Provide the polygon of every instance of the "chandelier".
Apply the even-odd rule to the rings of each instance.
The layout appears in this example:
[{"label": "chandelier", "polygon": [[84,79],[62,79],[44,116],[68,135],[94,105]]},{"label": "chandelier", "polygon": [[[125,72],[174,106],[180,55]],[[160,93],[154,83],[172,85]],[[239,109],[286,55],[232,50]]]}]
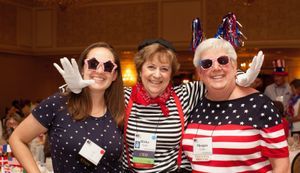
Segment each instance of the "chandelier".
[{"label": "chandelier", "polygon": [[57,7],[63,11],[67,9],[69,7],[80,1],[83,1],[81,0],[37,0],[37,2],[45,6],[53,7]]}]

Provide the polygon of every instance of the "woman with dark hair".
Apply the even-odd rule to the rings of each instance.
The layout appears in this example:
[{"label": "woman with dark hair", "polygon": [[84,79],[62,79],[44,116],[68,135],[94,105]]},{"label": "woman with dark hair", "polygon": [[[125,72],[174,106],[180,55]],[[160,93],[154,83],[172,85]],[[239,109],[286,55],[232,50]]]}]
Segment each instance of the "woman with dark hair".
[{"label": "woman with dark hair", "polygon": [[[122,168],[120,159],[122,148],[122,134],[120,128],[122,126],[124,117],[124,95],[119,56],[109,44],[103,42],[99,42],[90,45],[81,53],[79,61],[79,70],[78,74],[85,80],[93,80],[92,84],[83,89],[81,93],[75,94],[71,92],[67,92],[63,94],[57,93],[49,97],[40,103],[32,112],[14,131],[9,140],[11,146],[14,154],[27,172],[33,173],[39,172],[38,167],[27,145],[32,139],[43,133],[48,133],[52,160],[55,173],[79,172],[98,172],[122,172]],[[73,65],[77,65],[74,59],[72,61]]]},{"label": "woman with dark hair", "polygon": [[11,113],[5,116],[7,117],[4,119],[3,130],[3,139],[7,142],[10,136],[17,127],[22,121],[23,119],[19,114],[15,113]]}]

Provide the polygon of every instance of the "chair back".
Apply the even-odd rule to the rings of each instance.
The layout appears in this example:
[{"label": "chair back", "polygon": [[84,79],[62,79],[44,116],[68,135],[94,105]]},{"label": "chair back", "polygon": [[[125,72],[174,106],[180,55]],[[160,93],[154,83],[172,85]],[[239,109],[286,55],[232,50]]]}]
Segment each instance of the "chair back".
[{"label": "chair back", "polygon": [[292,161],[291,168],[291,173],[300,173],[300,153],[298,153],[294,158]]}]

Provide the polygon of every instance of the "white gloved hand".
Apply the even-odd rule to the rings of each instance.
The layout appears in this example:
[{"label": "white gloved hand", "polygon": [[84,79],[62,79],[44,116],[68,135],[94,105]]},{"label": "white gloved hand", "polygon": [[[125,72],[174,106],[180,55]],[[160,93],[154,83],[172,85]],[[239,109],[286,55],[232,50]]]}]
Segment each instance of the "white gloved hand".
[{"label": "white gloved hand", "polygon": [[236,82],[239,86],[243,86],[246,87],[251,85],[254,81],[260,72],[260,70],[264,60],[264,55],[262,51],[259,51],[257,55],[253,58],[249,68],[245,73],[238,75],[237,76]]},{"label": "white gloved hand", "polygon": [[[63,70],[58,64],[54,63],[55,68],[57,69],[64,79],[69,88],[72,92],[77,94],[81,92],[82,88],[83,88],[96,82],[93,80],[83,80],[78,68],[78,66],[75,60],[76,59],[71,59],[71,62],[65,57],[60,59],[61,64],[63,68]],[[72,64],[70,63],[72,62]]]}]

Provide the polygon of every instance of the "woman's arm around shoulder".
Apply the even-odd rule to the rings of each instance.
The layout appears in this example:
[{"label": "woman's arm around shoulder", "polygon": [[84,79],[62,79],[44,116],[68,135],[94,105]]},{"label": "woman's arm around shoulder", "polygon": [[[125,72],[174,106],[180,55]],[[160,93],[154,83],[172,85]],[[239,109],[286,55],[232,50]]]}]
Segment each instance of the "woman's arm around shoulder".
[{"label": "woman's arm around shoulder", "polygon": [[16,128],[12,134],[9,139],[9,143],[12,149],[14,155],[17,159],[20,162],[27,172],[32,173],[40,173],[40,172],[31,152],[28,147],[28,143],[34,139],[36,137],[41,134],[46,132],[48,130],[38,122],[32,114],[30,114],[26,119],[22,121],[20,125]]}]

